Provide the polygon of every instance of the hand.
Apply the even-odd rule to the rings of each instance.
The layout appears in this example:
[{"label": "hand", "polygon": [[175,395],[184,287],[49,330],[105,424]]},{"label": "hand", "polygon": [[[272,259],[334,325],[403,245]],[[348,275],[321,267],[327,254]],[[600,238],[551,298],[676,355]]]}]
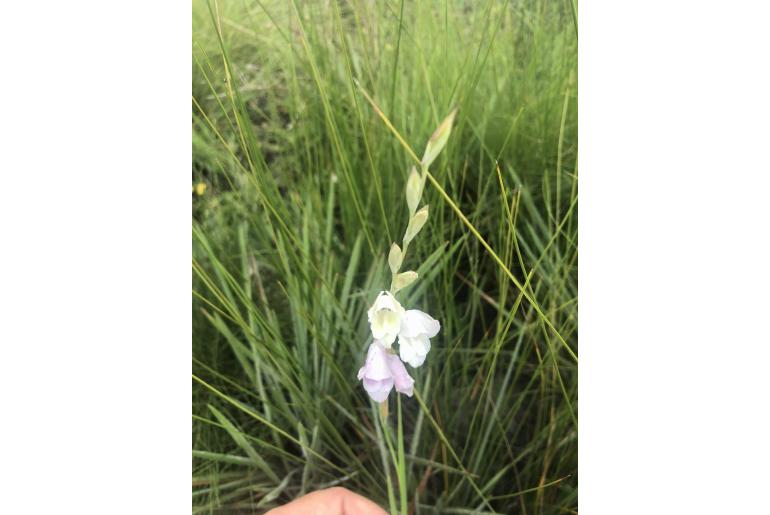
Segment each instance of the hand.
[{"label": "hand", "polygon": [[270,510],[266,515],[387,515],[387,512],[371,501],[342,487],[335,487],[310,493],[283,506]]}]

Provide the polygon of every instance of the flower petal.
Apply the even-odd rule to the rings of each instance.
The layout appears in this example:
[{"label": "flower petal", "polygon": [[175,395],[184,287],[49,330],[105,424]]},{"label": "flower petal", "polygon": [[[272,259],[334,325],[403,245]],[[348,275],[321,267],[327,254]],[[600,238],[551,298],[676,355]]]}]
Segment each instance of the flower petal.
[{"label": "flower petal", "polygon": [[419,310],[407,310],[401,318],[401,323],[399,335],[404,337],[413,338],[423,334],[430,338],[436,336],[440,329],[440,323],[427,314]]},{"label": "flower petal", "polygon": [[373,337],[377,340],[380,340],[384,347],[389,349],[396,338],[400,329],[402,316],[404,312],[403,308],[393,296],[388,292],[382,291],[369,309],[367,313]]},{"label": "flower petal", "polygon": [[375,340],[369,347],[365,364],[363,368],[359,372],[359,379],[363,378],[371,380],[383,380],[391,377],[392,375],[388,367],[386,356],[386,351],[379,341]]},{"label": "flower petal", "polygon": [[414,347],[408,339],[404,337],[399,337],[399,353],[400,359],[404,362],[408,363],[415,368],[414,362],[418,361],[417,353]]},{"label": "flower petal", "polygon": [[393,295],[386,291],[381,291],[373,304],[368,311],[368,318],[371,323],[374,314],[378,311],[385,309],[396,312],[400,314],[404,314],[404,310],[400,303],[397,301]]},{"label": "flower petal", "polygon": [[409,338],[401,336],[399,338],[399,351],[401,359],[415,369],[423,364],[430,349],[430,342],[427,336],[423,334],[413,338]]},{"label": "flower petal", "polygon": [[369,395],[374,401],[379,402],[385,401],[394,385],[394,380],[392,377],[382,380],[372,380],[364,377],[363,384],[365,389]]},{"label": "flower petal", "polygon": [[378,340],[384,347],[389,348],[395,339],[400,329],[401,321],[401,316],[399,313],[385,309],[375,312],[371,321],[371,328],[373,337]]},{"label": "flower petal", "polygon": [[390,369],[393,375],[396,391],[404,394],[410,397],[413,395],[413,387],[414,381],[412,377],[410,377],[405,367],[397,355],[389,354],[387,356]]}]

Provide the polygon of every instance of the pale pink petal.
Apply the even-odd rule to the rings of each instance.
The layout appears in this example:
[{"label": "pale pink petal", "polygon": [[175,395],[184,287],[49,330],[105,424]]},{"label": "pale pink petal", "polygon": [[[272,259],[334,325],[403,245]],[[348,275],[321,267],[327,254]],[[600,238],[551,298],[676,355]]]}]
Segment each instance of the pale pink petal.
[{"label": "pale pink petal", "polygon": [[414,381],[412,377],[410,377],[405,367],[397,355],[389,354],[387,356],[390,369],[393,375],[396,391],[404,394],[410,397],[413,395],[413,387]]},{"label": "pale pink petal", "polygon": [[363,386],[372,399],[378,402],[382,402],[386,399],[394,385],[394,379],[388,361],[388,354],[379,341],[375,340],[370,346],[367,353],[365,364],[358,372],[358,379],[363,381]]},{"label": "pale pink petal", "polygon": [[363,382],[364,388],[372,399],[377,402],[382,402],[386,400],[394,384],[394,380],[393,377],[382,380],[372,380],[364,377]]},{"label": "pale pink petal", "polygon": [[368,352],[363,374],[359,373],[361,375],[371,380],[383,380],[391,377],[391,373],[388,367],[386,357],[386,351],[379,342],[375,340],[370,346]]}]

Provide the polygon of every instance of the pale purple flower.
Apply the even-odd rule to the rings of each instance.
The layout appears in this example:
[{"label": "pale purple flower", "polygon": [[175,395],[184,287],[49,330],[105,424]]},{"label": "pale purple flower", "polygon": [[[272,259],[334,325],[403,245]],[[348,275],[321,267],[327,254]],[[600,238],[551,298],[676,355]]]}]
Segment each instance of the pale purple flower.
[{"label": "pale purple flower", "polygon": [[371,398],[377,402],[382,402],[386,400],[394,385],[398,392],[412,397],[414,380],[410,377],[398,356],[389,352],[380,340],[375,340],[369,347],[365,363],[358,373],[358,379],[363,381],[363,386]]},{"label": "pale purple flower", "polygon": [[401,323],[398,335],[400,356],[403,361],[408,363],[413,367],[417,368],[423,364],[430,349],[430,345],[429,338],[435,337],[440,329],[440,323],[424,312],[417,310],[407,310],[401,318]]}]

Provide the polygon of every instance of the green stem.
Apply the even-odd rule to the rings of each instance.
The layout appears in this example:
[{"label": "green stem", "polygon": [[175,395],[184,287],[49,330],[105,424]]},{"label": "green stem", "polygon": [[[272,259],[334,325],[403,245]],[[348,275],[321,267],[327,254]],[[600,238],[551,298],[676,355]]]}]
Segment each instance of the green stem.
[{"label": "green stem", "polygon": [[[394,497],[391,503],[391,513],[394,515],[400,513],[403,515],[407,514],[406,470],[405,464],[403,438],[403,429],[401,417],[400,395],[397,395],[398,425],[398,431],[397,452],[394,446],[393,437],[390,426],[385,418],[381,416],[379,418],[382,431],[393,464],[396,471],[399,490],[400,503],[401,511],[396,508]],[[391,494],[392,488],[389,470],[387,471],[389,496]]]},{"label": "green stem", "polygon": [[[387,452],[385,448],[386,444],[391,453],[391,458],[393,458],[392,447],[387,436],[387,427],[386,422],[382,416],[381,411],[378,406],[375,411],[377,412],[377,418],[380,423],[376,425],[376,429],[382,462],[385,470],[389,505],[391,514],[397,514],[397,507],[391,479],[390,469],[387,457]],[[382,436],[384,432],[386,436]]]},{"label": "green stem", "polygon": [[403,431],[400,395],[397,395],[397,414],[398,436],[398,456],[397,473],[399,485],[399,490],[401,505],[401,515],[407,515],[407,506],[408,496],[406,486],[406,471],[404,450]]}]

